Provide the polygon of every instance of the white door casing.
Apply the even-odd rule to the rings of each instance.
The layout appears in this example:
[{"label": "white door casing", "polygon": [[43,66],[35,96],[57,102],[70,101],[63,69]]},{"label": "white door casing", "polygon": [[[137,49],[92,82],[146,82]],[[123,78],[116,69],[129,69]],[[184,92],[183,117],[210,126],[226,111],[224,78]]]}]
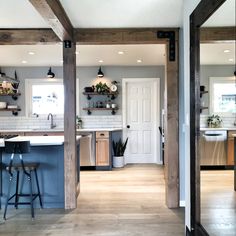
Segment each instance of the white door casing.
[{"label": "white door casing", "polygon": [[[128,137],[129,139],[127,147],[125,154],[125,163],[156,163],[161,164],[160,147],[160,137],[158,131],[158,127],[160,123],[160,78],[134,78],[128,79],[126,78],[122,80],[122,86],[123,92],[122,96],[123,118],[123,141]],[[126,128],[128,124],[131,128]]]}]

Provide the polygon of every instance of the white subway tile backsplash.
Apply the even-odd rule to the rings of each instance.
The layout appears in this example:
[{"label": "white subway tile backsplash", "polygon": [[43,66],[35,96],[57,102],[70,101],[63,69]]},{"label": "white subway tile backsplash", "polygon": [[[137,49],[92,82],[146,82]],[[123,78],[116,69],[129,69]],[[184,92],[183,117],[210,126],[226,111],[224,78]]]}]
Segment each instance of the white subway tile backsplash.
[{"label": "white subway tile backsplash", "polygon": [[[0,117],[0,130],[3,129],[10,129],[15,130],[20,129],[18,130],[27,129],[49,129],[50,127],[50,120],[47,120],[47,117],[37,117],[39,118],[33,117]],[[83,123],[83,128],[99,128],[99,127],[103,128],[107,127],[108,128],[121,128],[122,126],[122,116],[120,115],[115,115],[113,116],[81,116]],[[63,129],[64,127],[64,122],[63,117],[59,117],[55,116],[54,119],[58,129]]]}]

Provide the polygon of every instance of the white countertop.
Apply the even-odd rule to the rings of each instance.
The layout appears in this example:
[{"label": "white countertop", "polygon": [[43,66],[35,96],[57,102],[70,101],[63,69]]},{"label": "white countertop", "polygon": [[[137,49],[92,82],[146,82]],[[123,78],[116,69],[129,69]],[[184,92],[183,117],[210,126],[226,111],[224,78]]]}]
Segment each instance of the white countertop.
[{"label": "white countertop", "polygon": [[[1,131],[0,129],[0,133],[4,133],[19,132],[19,133],[22,132],[64,132],[64,130],[62,129],[19,129],[15,130],[11,129],[2,129]],[[104,131],[120,131],[123,129],[121,128],[81,128],[83,129],[78,129],[75,131],[80,132],[87,132]]]},{"label": "white countertop", "polygon": [[236,132],[236,127],[228,127],[214,128],[204,127],[206,128],[201,127],[200,130],[201,131],[234,131],[235,130]]},{"label": "white countertop", "polygon": [[[9,141],[30,141],[31,146],[45,146],[58,145],[62,145],[64,142],[64,136],[19,136],[6,140]],[[4,147],[4,139],[0,139],[0,147]],[[76,138],[77,141],[83,136],[77,135]]]}]

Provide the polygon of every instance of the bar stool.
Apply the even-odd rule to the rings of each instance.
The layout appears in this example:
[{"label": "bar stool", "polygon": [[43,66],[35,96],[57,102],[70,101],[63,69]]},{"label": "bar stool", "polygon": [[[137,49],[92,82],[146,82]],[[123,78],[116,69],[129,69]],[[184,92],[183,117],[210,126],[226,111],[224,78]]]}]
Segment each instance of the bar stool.
[{"label": "bar stool", "polygon": [[[31,205],[31,212],[32,220],[34,217],[34,211],[33,202],[38,196],[40,205],[41,209],[42,207],[42,203],[39,186],[37,173],[37,169],[39,165],[39,163],[34,163],[24,162],[23,159],[22,154],[30,153],[30,141],[13,141],[7,140],[9,141],[5,141],[5,153],[7,153],[11,154],[10,162],[6,169],[8,172],[10,176],[8,189],[6,201],[5,206],[4,215],[3,217],[6,221],[6,217],[7,209],[8,205],[14,205],[17,210],[19,204],[20,205]],[[19,175],[21,171],[23,178],[24,174],[27,178],[29,182],[29,186],[30,192],[29,194],[25,194],[19,193],[18,189],[19,187]],[[14,194],[10,196],[12,182],[14,173],[16,173],[16,183],[15,192]],[[33,193],[32,172],[34,172],[35,176],[37,191],[37,193]],[[19,197],[30,197],[30,201],[28,202],[19,202]],[[20,159],[20,162],[16,163],[14,163],[14,157],[17,153],[18,154]],[[9,202],[14,198],[15,198],[15,202]]]}]

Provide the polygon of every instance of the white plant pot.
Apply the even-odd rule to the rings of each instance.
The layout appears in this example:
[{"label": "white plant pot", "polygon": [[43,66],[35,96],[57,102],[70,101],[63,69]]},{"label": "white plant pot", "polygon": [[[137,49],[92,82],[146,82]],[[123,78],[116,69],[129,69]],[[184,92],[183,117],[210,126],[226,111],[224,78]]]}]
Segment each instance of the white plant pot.
[{"label": "white plant pot", "polygon": [[113,167],[115,168],[124,167],[124,156],[113,156]]}]

